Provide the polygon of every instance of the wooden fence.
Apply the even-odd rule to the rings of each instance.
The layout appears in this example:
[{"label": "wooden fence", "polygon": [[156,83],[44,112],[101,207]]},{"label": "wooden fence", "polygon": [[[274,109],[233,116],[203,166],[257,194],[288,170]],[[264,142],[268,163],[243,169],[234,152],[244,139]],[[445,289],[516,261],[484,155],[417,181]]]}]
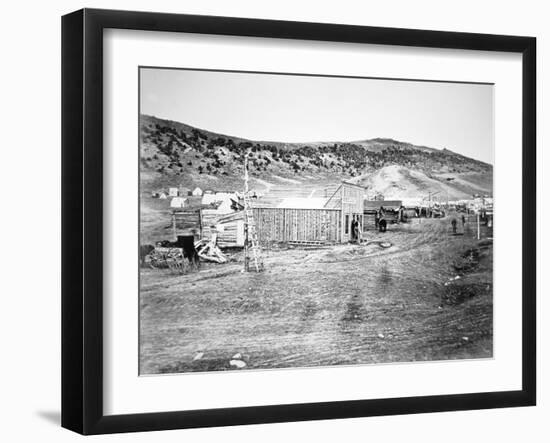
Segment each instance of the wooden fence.
[{"label": "wooden fence", "polygon": [[319,242],[336,243],[341,241],[341,211],[336,209],[298,209],[276,208],[254,208],[254,217],[257,229],[259,243],[265,244],[283,242]]}]

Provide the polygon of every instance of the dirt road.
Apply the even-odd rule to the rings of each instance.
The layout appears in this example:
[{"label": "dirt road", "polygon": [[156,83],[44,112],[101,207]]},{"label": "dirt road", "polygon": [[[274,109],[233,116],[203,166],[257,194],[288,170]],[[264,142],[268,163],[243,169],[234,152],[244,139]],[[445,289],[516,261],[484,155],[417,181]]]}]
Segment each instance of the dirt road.
[{"label": "dirt road", "polygon": [[[314,250],[284,249],[265,251],[265,273],[242,273],[242,256],[236,255],[233,262],[221,265],[206,264],[197,272],[179,276],[168,271],[141,269],[140,324],[140,369],[142,374],[235,369],[228,363],[236,353],[246,364],[245,369],[358,364],[492,357],[492,240],[487,238],[491,233],[483,229],[481,242],[477,240],[474,224],[459,227],[459,235],[453,235],[448,217],[390,226],[387,233],[368,233],[368,245],[339,245]],[[391,242],[391,248],[380,248],[376,240]]]}]

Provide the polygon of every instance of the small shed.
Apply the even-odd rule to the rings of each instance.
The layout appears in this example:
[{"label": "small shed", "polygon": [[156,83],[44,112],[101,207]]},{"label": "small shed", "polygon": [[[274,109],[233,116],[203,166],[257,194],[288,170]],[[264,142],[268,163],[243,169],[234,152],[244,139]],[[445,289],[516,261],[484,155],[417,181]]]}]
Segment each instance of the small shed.
[{"label": "small shed", "polygon": [[363,204],[365,193],[365,188],[359,185],[343,181],[331,197],[327,201],[324,207],[328,209],[339,209],[341,212],[341,233],[340,242],[346,242],[356,240],[353,238],[352,223],[355,221],[359,223],[359,232],[364,231],[364,208]]},{"label": "small shed", "polygon": [[183,197],[191,196],[192,194],[192,190],[188,188],[181,185],[180,185],[178,189],[178,196]]},{"label": "small shed", "polygon": [[201,213],[200,209],[195,209],[191,210],[186,208],[184,209],[175,209],[172,213],[172,226],[174,239],[178,237],[178,235],[193,235],[196,239],[200,239],[202,235]]},{"label": "small shed", "polygon": [[244,247],[245,242],[244,215],[244,211],[240,211],[223,215],[214,214],[210,211],[202,211],[203,238],[210,239],[215,232],[217,235],[217,245],[222,248],[231,247]]},{"label": "small shed", "polygon": [[192,192],[192,195],[195,196],[202,196],[203,194],[203,192],[201,188],[200,187],[196,187]]},{"label": "small shed", "polygon": [[171,197],[177,197],[178,195],[178,188],[176,187],[170,187],[168,190],[168,195]]}]

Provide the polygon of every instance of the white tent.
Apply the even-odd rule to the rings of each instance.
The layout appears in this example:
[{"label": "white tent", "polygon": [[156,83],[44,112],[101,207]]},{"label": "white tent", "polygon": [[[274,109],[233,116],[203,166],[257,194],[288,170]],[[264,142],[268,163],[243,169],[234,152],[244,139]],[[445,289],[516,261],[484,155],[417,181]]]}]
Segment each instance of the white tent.
[{"label": "white tent", "polygon": [[197,187],[193,190],[192,195],[195,196],[202,196],[203,194],[203,192],[201,188],[199,187]]},{"label": "white tent", "polygon": [[170,203],[170,206],[173,208],[184,208],[187,204],[187,198],[177,197],[173,197]]}]

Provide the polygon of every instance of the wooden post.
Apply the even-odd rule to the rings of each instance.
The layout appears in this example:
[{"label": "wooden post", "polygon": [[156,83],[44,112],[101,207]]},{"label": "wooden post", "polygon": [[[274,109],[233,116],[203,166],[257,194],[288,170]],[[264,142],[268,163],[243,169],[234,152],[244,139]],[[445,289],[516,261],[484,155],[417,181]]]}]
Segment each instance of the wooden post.
[{"label": "wooden post", "polygon": [[247,272],[249,271],[249,239],[248,226],[248,222],[247,224],[245,220],[244,227],[244,257],[244,271]]},{"label": "wooden post", "polygon": [[203,236],[202,216],[202,209],[199,209],[199,233],[200,231],[199,239],[202,240]]},{"label": "wooden post", "polygon": [[176,217],[174,211],[172,214],[172,218],[173,236],[175,242],[177,239],[176,221]]}]

